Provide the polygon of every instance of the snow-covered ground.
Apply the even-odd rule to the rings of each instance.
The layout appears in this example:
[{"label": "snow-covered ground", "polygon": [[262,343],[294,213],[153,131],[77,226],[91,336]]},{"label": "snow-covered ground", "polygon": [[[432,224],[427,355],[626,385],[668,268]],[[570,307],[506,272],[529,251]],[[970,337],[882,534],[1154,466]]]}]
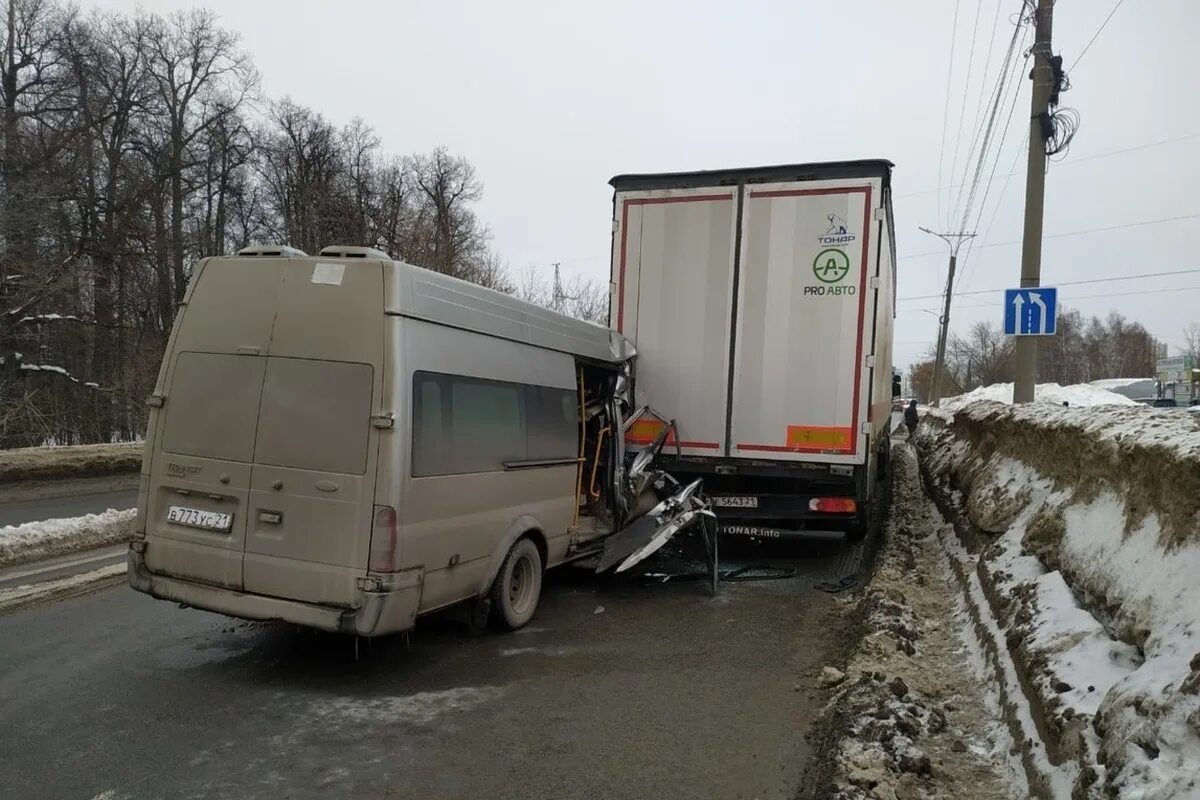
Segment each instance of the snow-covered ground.
[{"label": "snow-covered ground", "polygon": [[0,527],[0,568],[119,543],[126,540],[131,536],[137,509],[117,510],[110,509],[100,514],[91,514],[74,518],[44,520],[16,526]]},{"label": "snow-covered ground", "polygon": [[[1056,383],[1046,383],[1035,386],[1035,401],[1061,406],[1065,401],[1070,406],[1139,405],[1136,401],[1095,384],[1076,384],[1063,387]],[[1013,395],[1013,383],[998,383],[976,389],[965,394],[947,398],[942,401],[942,407],[951,410],[979,400],[989,400],[1011,404]]]},{"label": "snow-covered ground", "polygon": [[915,438],[931,488],[956,518],[959,535],[982,555],[977,574],[1016,661],[1022,666],[1028,700],[1038,713],[1052,761],[1072,771],[1076,798],[1200,798],[1200,581],[1200,422],[1191,415],[1171,414],[1144,407],[1062,408],[1051,403],[1016,406],[981,401],[927,417]]},{"label": "snow-covered ground", "polygon": [[[27,448],[0,450],[0,484],[25,481],[56,480],[135,472],[140,468],[144,442],[130,442],[125,443]],[[4,493],[4,487],[0,485],[0,494]]]}]

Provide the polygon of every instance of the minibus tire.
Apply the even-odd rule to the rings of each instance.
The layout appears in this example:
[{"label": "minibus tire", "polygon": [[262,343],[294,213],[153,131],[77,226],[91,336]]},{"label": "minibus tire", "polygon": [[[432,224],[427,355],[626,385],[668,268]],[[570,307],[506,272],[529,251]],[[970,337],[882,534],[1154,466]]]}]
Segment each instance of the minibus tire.
[{"label": "minibus tire", "polygon": [[527,624],[534,615],[540,596],[543,574],[541,555],[535,543],[530,538],[522,538],[513,545],[501,566],[491,590],[491,606],[493,621],[501,629],[516,630]]}]

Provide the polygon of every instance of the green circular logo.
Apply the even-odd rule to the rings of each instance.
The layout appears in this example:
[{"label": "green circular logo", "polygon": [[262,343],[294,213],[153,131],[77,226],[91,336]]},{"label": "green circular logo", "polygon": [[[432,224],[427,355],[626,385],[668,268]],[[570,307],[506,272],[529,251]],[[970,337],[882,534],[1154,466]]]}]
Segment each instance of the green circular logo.
[{"label": "green circular logo", "polygon": [[813,264],[813,271],[818,280],[824,283],[838,283],[849,273],[850,265],[848,257],[844,251],[832,248],[821,251],[816,257]]}]

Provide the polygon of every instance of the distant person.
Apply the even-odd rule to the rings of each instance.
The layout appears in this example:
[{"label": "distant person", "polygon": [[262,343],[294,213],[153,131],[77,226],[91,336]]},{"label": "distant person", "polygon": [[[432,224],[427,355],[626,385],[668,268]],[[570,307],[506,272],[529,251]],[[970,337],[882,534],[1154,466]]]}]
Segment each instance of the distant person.
[{"label": "distant person", "polygon": [[917,400],[912,399],[904,412],[904,421],[911,437],[917,426],[919,419],[917,408]]},{"label": "distant person", "polygon": [[1069,407],[1069,402],[1067,401],[1063,401],[1062,404],[1063,407]]}]

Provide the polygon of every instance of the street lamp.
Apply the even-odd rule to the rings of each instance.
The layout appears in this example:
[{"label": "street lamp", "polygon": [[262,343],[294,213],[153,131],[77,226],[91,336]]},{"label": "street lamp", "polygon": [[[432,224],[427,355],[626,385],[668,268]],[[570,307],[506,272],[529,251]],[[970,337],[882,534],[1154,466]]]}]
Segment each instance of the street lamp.
[{"label": "street lamp", "polygon": [[950,249],[950,254],[943,312],[939,320],[940,325],[931,393],[933,406],[937,408],[940,404],[940,384],[944,363],[946,342],[958,251],[963,241],[973,238],[977,234],[971,233],[941,234],[924,227],[918,227],[921,231],[942,239]]}]

